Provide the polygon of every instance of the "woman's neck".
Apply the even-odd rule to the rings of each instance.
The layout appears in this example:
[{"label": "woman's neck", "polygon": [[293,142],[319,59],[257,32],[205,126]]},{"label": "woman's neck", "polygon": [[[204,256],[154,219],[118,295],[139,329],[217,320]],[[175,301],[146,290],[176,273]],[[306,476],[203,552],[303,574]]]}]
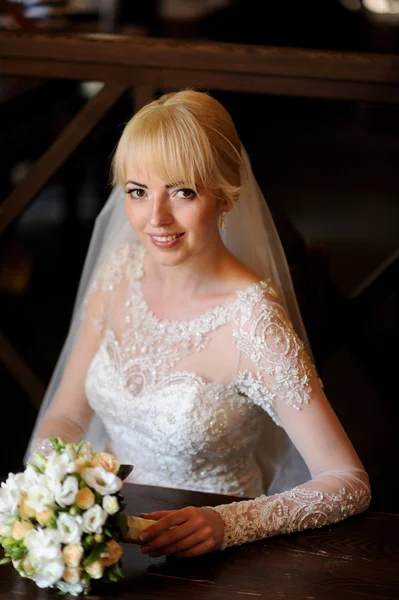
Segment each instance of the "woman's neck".
[{"label": "woman's neck", "polygon": [[172,297],[180,299],[220,294],[223,289],[223,282],[231,279],[232,272],[237,268],[237,261],[220,240],[220,244],[209,245],[197,254],[191,256],[180,264],[174,265],[166,265],[160,264],[148,253],[145,258],[144,267],[144,283],[147,290],[156,288],[157,292],[161,297],[168,298]]}]

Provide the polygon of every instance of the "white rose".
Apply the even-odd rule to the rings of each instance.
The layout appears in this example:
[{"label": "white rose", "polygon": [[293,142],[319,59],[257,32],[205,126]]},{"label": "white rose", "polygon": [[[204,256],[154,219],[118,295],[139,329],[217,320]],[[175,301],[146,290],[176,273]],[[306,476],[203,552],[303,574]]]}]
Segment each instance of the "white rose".
[{"label": "white rose", "polygon": [[54,495],[53,490],[51,490],[49,486],[50,482],[46,476],[42,475],[39,478],[37,483],[31,485],[28,490],[27,494],[28,502],[29,506],[34,509],[35,512],[41,512],[51,507],[54,503]]},{"label": "white rose", "polygon": [[43,561],[55,561],[62,560],[61,543],[60,535],[58,531],[54,529],[33,529],[26,534],[24,542],[29,552],[32,563],[35,561],[40,563]]},{"label": "white rose", "polygon": [[83,592],[83,585],[79,583],[73,584],[67,583],[63,581],[59,581],[56,585],[57,589],[61,592],[66,594],[70,594],[72,596],[76,596]]},{"label": "white rose", "polygon": [[82,473],[82,477],[87,484],[101,495],[107,495],[117,493],[122,487],[122,483],[121,479],[111,472],[108,471],[99,465],[98,467],[84,469]]},{"label": "white rose", "polygon": [[85,571],[89,574],[91,578],[95,579],[99,579],[103,576],[104,568],[103,564],[99,561],[94,561],[93,563],[85,568]]},{"label": "white rose", "polygon": [[64,544],[71,544],[80,542],[82,530],[82,517],[78,516],[75,517],[70,515],[67,513],[62,513],[58,516],[57,523],[57,529],[59,533],[60,537],[60,541]]},{"label": "white rose", "polygon": [[102,501],[102,505],[105,511],[108,515],[112,515],[118,512],[119,508],[119,504],[117,499],[115,496],[107,495],[105,496],[104,496]]},{"label": "white rose", "polygon": [[28,465],[24,472],[15,475],[15,480],[22,494],[27,494],[31,486],[36,485],[39,481],[40,475],[36,472],[32,466]]},{"label": "white rose", "polygon": [[52,586],[58,582],[61,578],[63,574],[64,570],[64,565],[62,559],[47,561],[43,561],[39,564],[37,563],[33,563],[36,571],[31,577],[32,580],[35,581],[36,585],[41,588],[46,588]]},{"label": "white rose", "polygon": [[72,467],[71,463],[73,463],[70,458],[67,452],[63,452],[60,454],[53,452],[48,458],[45,473],[49,479],[55,482],[62,482],[64,478],[69,471]]},{"label": "white rose", "polygon": [[0,536],[4,537],[8,537],[10,535],[11,529],[13,525],[16,521],[16,517],[12,517],[8,514],[0,513]]},{"label": "white rose", "polygon": [[96,504],[86,511],[83,515],[83,531],[87,533],[102,533],[102,527],[105,523],[107,519],[107,514],[100,506]]},{"label": "white rose", "polygon": [[0,523],[0,537],[6,537],[10,536],[12,527],[9,525],[1,525]]},{"label": "white rose", "polygon": [[11,516],[16,516],[18,513],[18,509],[21,498],[21,493],[19,487],[16,482],[13,474],[10,474],[6,482],[1,484],[0,493],[0,513],[7,514]]},{"label": "white rose", "polygon": [[79,485],[76,477],[68,476],[64,481],[61,487],[57,491],[55,495],[55,500],[61,507],[70,506],[75,502],[77,494],[79,490]]}]

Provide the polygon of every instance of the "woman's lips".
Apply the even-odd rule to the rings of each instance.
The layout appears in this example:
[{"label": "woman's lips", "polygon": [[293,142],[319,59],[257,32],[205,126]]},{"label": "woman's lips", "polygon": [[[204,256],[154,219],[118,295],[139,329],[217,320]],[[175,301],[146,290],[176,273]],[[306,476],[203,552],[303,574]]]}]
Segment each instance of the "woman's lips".
[{"label": "woman's lips", "polygon": [[162,248],[169,248],[173,247],[179,243],[182,239],[185,233],[174,233],[172,234],[159,235],[153,234],[149,234],[150,239],[155,246]]}]

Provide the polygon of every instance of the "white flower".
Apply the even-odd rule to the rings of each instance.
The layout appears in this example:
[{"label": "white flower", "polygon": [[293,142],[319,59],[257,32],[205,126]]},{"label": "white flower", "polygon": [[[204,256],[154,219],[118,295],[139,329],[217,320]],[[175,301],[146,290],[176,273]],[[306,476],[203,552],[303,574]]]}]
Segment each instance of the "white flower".
[{"label": "white flower", "polygon": [[71,544],[80,542],[81,538],[82,528],[82,517],[78,516],[75,517],[70,515],[67,513],[61,513],[58,517],[57,523],[57,527],[60,537],[60,541],[64,544]]},{"label": "white flower", "polygon": [[104,509],[108,515],[112,515],[118,512],[119,508],[119,504],[117,499],[115,496],[109,495],[105,495],[107,496],[104,496],[102,501],[102,505]]},{"label": "white flower", "polygon": [[10,536],[12,527],[9,525],[1,525],[0,523],[0,537],[6,537]]},{"label": "white flower", "polygon": [[19,487],[15,480],[15,476],[10,473],[5,483],[3,482],[0,489],[0,513],[7,514],[11,516],[16,516],[18,512],[18,507],[21,499],[21,495]]},{"label": "white flower", "polygon": [[79,485],[76,477],[68,476],[64,481],[62,485],[58,489],[55,495],[55,500],[61,507],[70,506],[75,502],[77,494],[79,490]]},{"label": "white flower", "polygon": [[81,583],[73,584],[67,583],[63,581],[59,581],[56,586],[59,591],[63,593],[67,593],[73,596],[79,595],[84,589]]},{"label": "white flower", "polygon": [[27,494],[28,502],[29,506],[33,508],[35,512],[41,512],[52,506],[54,503],[54,494],[51,488],[51,481],[44,475],[40,475],[36,483],[32,484],[28,489]]},{"label": "white flower", "polygon": [[43,529],[42,528],[30,530],[25,537],[25,544],[29,552],[29,555],[32,563],[40,563],[43,561],[55,561],[62,560],[61,543],[60,535],[58,531],[54,529]]},{"label": "white flower", "polygon": [[45,473],[49,479],[55,482],[62,482],[62,481],[70,469],[74,468],[73,462],[67,452],[63,452],[59,455],[57,452],[53,452],[48,458]]},{"label": "white flower", "polygon": [[103,576],[104,568],[103,564],[99,561],[94,561],[93,563],[85,568],[86,572],[90,575],[91,578],[95,579],[99,579]]},{"label": "white flower", "polygon": [[107,514],[100,506],[96,504],[86,511],[83,515],[83,531],[87,533],[102,533],[102,527],[105,523],[107,519]]},{"label": "white flower", "polygon": [[31,579],[36,583],[38,587],[42,588],[46,588],[52,586],[58,582],[61,578],[63,574],[64,570],[64,565],[62,559],[47,561],[43,561],[39,563],[32,563],[34,567],[36,572],[32,575],[31,574]]},{"label": "white flower", "polygon": [[99,465],[98,467],[84,469],[82,473],[82,477],[87,484],[101,495],[107,495],[117,493],[122,487],[122,480],[114,474],[108,471]]},{"label": "white flower", "polygon": [[17,518],[9,515],[10,514],[4,513],[0,513],[0,536],[7,537],[9,534],[11,530],[12,525],[15,523],[16,519]]},{"label": "white flower", "polygon": [[28,465],[25,470],[25,471],[21,473],[17,473],[15,476],[15,481],[18,486],[22,494],[27,494],[30,488],[35,485],[39,482],[40,475],[36,472],[32,466]]}]

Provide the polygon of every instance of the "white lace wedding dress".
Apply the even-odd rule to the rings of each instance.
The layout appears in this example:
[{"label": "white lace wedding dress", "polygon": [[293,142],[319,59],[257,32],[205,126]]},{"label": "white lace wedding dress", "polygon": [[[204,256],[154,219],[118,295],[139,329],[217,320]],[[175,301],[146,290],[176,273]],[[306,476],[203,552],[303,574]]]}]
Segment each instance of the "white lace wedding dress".
[{"label": "white lace wedding dress", "polygon": [[[319,409],[325,411],[333,421],[334,443],[344,434],[329,412],[320,383],[271,285],[267,282],[255,283],[237,292],[236,298],[208,310],[190,321],[167,321],[159,319],[148,306],[142,291],[145,251],[141,244],[126,244],[117,248],[94,281],[87,298],[78,344],[66,371],[59,396],[50,408],[50,415],[69,439],[82,437],[93,410],[100,416],[109,438],[109,448],[121,463],[135,464],[130,481],[143,484],[196,490],[256,498],[214,508],[226,523],[223,547],[269,536],[338,521],[366,509],[370,499],[368,479],[361,467],[347,466],[346,451],[320,446],[320,431],[313,442],[308,430]],[[283,425],[304,457],[313,476],[311,481],[292,490],[270,496],[263,495],[262,473],[255,452],[262,429],[264,410],[279,425]],[[77,398],[80,387],[88,401],[66,405],[65,398]]]}]

